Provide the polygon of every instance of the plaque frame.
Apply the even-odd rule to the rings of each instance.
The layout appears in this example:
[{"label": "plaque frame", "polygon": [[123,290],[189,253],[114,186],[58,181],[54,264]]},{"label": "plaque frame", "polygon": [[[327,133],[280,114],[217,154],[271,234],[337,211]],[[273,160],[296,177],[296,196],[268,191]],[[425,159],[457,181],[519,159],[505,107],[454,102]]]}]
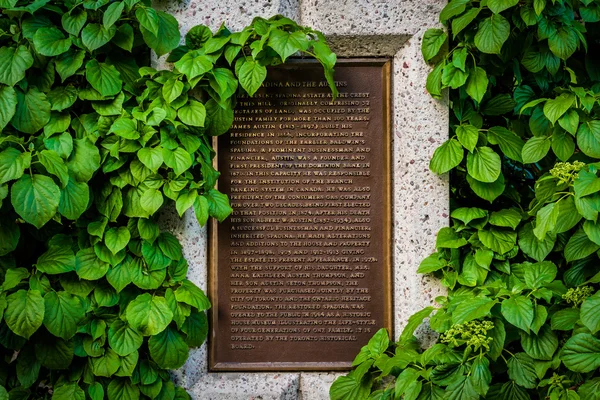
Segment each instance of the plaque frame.
[{"label": "plaque frame", "polygon": [[[382,286],[384,293],[384,316],[383,325],[394,338],[393,325],[393,312],[394,308],[393,287],[393,236],[392,232],[393,212],[392,206],[393,202],[392,194],[393,186],[392,155],[392,82],[392,58],[376,57],[378,58],[339,58],[335,66],[377,66],[382,68],[382,113],[383,139],[385,144],[382,165],[386,173],[382,178],[384,187],[383,209],[387,218],[382,223],[383,234],[388,245],[383,247],[383,251],[381,264],[385,270]],[[207,338],[208,348],[208,372],[246,372],[293,371],[347,371],[352,369],[351,362],[258,362],[254,363],[242,362],[218,362],[215,357],[216,347],[216,329],[218,318],[218,265],[218,222],[212,217],[207,225],[208,239],[207,253],[208,263],[208,294],[212,305],[208,312],[209,329]],[[285,63],[274,68],[285,68],[300,64],[318,64],[316,60],[290,57]],[[213,137],[212,144],[216,155],[213,160],[214,167],[218,170],[218,137]]]}]

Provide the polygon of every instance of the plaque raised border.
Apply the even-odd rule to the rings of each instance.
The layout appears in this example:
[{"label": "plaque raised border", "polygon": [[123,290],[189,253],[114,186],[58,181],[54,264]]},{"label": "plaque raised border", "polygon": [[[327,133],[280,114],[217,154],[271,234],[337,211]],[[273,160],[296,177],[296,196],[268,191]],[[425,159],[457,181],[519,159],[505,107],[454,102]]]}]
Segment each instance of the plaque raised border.
[{"label": "plaque raised border", "polygon": [[[382,170],[387,172],[378,178],[383,180],[383,217],[381,223],[381,228],[387,245],[382,246],[381,263],[384,269],[384,280],[381,284],[381,288],[371,288],[384,290],[384,312],[383,325],[393,336],[392,250],[392,184],[391,153],[392,149],[391,136],[391,60],[387,58],[354,58],[350,59],[338,59],[336,66],[343,67],[377,66],[381,68],[382,116],[382,131],[384,147],[384,151],[382,155]],[[216,351],[219,302],[218,290],[218,272],[219,243],[218,241],[219,223],[211,219],[208,229],[208,290],[212,306],[209,312],[209,319],[210,323],[208,340],[209,362],[209,371],[314,371],[341,371],[351,369],[351,361],[341,362],[316,361],[312,362],[220,362],[215,355]],[[315,60],[295,59],[288,59],[287,63],[273,68],[297,68],[304,64],[316,64]],[[218,163],[218,139],[213,137],[213,146],[217,154],[214,160],[215,169]],[[274,352],[280,346],[287,344],[273,342]],[[316,345],[327,347],[327,342],[320,342]],[[371,79],[374,77],[362,75],[361,79]]]}]

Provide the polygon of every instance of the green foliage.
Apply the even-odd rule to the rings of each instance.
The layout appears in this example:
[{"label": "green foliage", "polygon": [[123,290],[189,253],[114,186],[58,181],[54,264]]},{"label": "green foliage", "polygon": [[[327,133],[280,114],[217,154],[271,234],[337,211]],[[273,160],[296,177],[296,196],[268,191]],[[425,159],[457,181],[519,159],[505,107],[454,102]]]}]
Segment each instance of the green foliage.
[{"label": "green foliage", "polygon": [[[600,82],[598,58],[600,31],[598,5],[595,1],[495,0],[485,1],[451,0],[442,11],[439,19],[448,29],[430,29],[425,33],[421,47],[425,60],[434,64],[426,83],[430,95],[441,97],[442,89],[449,88],[451,113],[450,138],[435,151],[429,167],[437,174],[450,172],[452,199],[451,226],[439,230],[436,244],[437,252],[422,261],[418,272],[436,275],[448,289],[448,295],[436,299],[436,304],[412,316],[398,340],[380,354],[368,353],[366,345],[355,360],[356,369],[333,384],[330,397],[337,399],[547,399],[599,399],[600,333],[600,233],[598,222],[600,207]],[[423,351],[412,334],[427,315],[430,328],[441,335],[436,344]]]},{"label": "green foliage", "polygon": [[[211,305],[204,292],[186,278],[188,266],[177,238],[159,228],[157,215],[166,207],[174,207],[181,214],[192,208],[202,226],[210,216],[222,221],[232,212],[227,196],[214,189],[219,175],[213,168],[212,136],[225,133],[231,127],[237,93],[253,94],[265,79],[268,66],[280,64],[298,51],[320,60],[334,92],[332,77],[335,58],[321,34],[283,17],[259,18],[242,31],[233,33],[223,26],[214,34],[204,26],[192,27],[182,47],[177,23],[172,16],[152,8],[148,0],[23,1],[0,0],[0,398],[27,398],[136,400],[140,398],[187,399],[187,393],[173,384],[168,370],[181,367],[187,361],[189,348],[202,345],[208,334],[206,311]],[[174,70],[156,70],[150,66],[150,49],[174,63]]]}]

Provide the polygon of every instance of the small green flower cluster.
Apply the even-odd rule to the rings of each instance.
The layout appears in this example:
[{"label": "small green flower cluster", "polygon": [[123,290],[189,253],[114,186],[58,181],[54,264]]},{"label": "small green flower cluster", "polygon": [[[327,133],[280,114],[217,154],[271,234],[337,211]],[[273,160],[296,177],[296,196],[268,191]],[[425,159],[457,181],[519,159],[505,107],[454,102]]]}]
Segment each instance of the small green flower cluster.
[{"label": "small green flower cluster", "polygon": [[593,288],[590,286],[583,286],[581,287],[571,288],[561,297],[568,302],[567,303],[571,304],[575,307],[579,306],[583,301],[593,293]]},{"label": "small green flower cluster", "polygon": [[492,342],[493,338],[487,336],[488,331],[494,328],[494,324],[490,321],[471,321],[464,324],[458,324],[454,325],[447,331],[442,334],[441,340],[443,343],[447,343],[454,347],[457,347],[465,344],[473,347],[473,350],[477,350],[483,347],[484,348],[489,351],[490,349],[489,344]]},{"label": "small green flower cluster", "polygon": [[558,184],[563,184],[565,183],[570,184],[574,181],[578,174],[578,173],[586,164],[577,160],[572,163],[568,162],[562,162],[556,163],[554,167],[550,171],[551,175],[559,180]]}]

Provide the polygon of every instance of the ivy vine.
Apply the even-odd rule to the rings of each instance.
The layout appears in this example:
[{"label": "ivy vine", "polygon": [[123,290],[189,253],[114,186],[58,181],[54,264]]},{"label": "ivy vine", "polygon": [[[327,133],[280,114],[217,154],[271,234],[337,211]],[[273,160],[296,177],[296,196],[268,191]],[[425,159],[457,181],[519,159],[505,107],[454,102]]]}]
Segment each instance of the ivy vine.
[{"label": "ivy vine", "polygon": [[[184,365],[190,348],[202,345],[208,332],[206,311],[211,305],[204,292],[186,278],[188,266],[177,238],[157,225],[157,215],[167,205],[174,205],[180,215],[192,208],[201,226],[212,216],[222,222],[231,212],[227,197],[214,188],[220,174],[213,167],[211,137],[225,133],[232,124],[237,92],[253,95],[266,78],[268,66],[282,63],[297,51],[320,60],[333,91],[333,69],[336,59],[321,34],[280,16],[267,19],[257,18],[242,31],[233,33],[223,26],[214,34],[205,26],[192,27],[181,46],[177,21],[169,14],[152,8],[149,0],[111,0],[0,0],[0,283],[0,400],[33,398],[115,400],[190,398],[186,391],[174,385],[168,371]],[[173,64],[173,70],[158,70],[150,67],[150,49]]]},{"label": "ivy vine", "polygon": [[[437,276],[448,289],[448,295],[437,298],[435,304],[411,316],[397,343],[390,343],[387,332],[380,330],[354,360],[355,369],[332,384],[331,399],[413,399],[502,400],[507,399],[600,400],[600,251],[600,178],[598,174],[600,167],[600,67],[598,55],[600,40],[600,7],[593,0],[451,0],[439,14],[446,29],[429,29],[421,42],[424,59],[434,65],[425,85],[430,94],[440,98],[444,89],[450,89],[450,138],[434,152],[429,168],[437,174],[450,173],[452,200],[451,225],[437,232],[436,252],[421,262],[418,272]],[[440,338],[433,346],[423,351],[413,334],[425,319]]]}]

